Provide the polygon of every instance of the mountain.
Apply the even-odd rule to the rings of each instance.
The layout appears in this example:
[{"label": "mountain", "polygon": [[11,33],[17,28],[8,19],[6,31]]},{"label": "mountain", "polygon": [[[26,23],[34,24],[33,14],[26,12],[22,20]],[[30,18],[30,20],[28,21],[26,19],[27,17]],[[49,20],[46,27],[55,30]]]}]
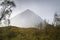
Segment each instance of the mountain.
[{"label": "mountain", "polygon": [[11,19],[11,25],[16,26],[28,28],[29,27],[34,27],[41,23],[43,21],[40,16],[39,16],[32,11],[28,9],[23,12],[17,15]]}]

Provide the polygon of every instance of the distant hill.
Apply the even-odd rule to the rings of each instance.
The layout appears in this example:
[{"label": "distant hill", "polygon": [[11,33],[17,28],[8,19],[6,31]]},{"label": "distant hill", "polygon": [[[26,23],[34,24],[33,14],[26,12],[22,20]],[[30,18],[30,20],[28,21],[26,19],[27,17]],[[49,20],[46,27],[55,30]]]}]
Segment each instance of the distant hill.
[{"label": "distant hill", "polygon": [[13,26],[1,27],[0,28],[0,40],[60,40],[60,26],[54,27],[50,25],[46,25],[48,26],[44,29],[40,30],[41,29],[31,28],[20,28]]},{"label": "distant hill", "polygon": [[35,13],[32,11],[28,9],[23,12],[19,14],[12,18],[11,18],[10,22],[11,20],[11,25],[12,25],[24,28],[35,27],[42,22],[43,22],[43,19]]}]

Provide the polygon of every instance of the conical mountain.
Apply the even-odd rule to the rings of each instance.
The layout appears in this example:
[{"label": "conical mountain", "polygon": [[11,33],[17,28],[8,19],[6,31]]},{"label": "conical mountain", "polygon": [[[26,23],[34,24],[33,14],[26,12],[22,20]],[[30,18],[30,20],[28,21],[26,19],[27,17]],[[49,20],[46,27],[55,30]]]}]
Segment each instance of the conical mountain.
[{"label": "conical mountain", "polygon": [[40,16],[37,15],[32,11],[28,9],[23,12],[17,15],[11,19],[11,25],[17,26],[20,27],[28,28],[29,27],[34,27],[40,23],[41,21],[42,23],[42,18],[41,20]]}]

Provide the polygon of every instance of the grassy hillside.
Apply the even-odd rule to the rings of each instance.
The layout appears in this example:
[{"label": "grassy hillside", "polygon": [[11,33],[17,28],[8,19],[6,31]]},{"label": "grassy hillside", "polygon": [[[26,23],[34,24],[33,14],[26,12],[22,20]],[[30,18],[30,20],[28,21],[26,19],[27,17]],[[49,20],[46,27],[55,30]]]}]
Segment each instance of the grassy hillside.
[{"label": "grassy hillside", "polygon": [[0,40],[60,40],[60,26],[55,27],[50,25],[46,25],[48,26],[43,29],[42,30],[34,28],[20,28],[13,26],[4,27],[0,27]]}]

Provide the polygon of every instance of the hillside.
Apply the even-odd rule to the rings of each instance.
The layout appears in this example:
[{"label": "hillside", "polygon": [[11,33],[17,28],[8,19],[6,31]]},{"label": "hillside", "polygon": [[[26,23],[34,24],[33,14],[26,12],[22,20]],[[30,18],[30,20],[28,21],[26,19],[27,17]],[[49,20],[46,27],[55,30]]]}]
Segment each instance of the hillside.
[{"label": "hillside", "polygon": [[60,27],[55,27],[47,25],[47,26],[49,26],[44,29],[40,30],[41,29],[31,28],[20,28],[13,26],[4,27],[0,27],[0,40],[60,40]]},{"label": "hillside", "polygon": [[23,28],[23,27],[27,28],[32,27],[36,27],[38,24],[43,23],[43,19],[39,16],[33,11],[29,9],[28,9],[26,10],[25,10],[14,17],[10,19],[10,25],[21,27]]}]

